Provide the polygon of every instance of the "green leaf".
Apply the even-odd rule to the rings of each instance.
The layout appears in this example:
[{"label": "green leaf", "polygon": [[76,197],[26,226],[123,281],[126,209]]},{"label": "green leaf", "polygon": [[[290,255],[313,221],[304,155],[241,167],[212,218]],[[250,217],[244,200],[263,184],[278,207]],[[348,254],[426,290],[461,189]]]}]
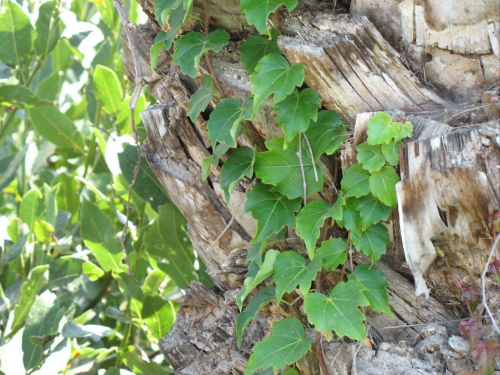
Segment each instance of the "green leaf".
[{"label": "green leaf", "polygon": [[399,177],[395,171],[393,167],[385,166],[379,171],[372,173],[369,178],[369,186],[372,194],[385,204],[391,207],[397,207],[397,198],[396,193],[395,186],[399,181]]},{"label": "green leaf", "polygon": [[267,20],[270,14],[276,11],[281,5],[285,5],[289,12],[293,11],[297,5],[297,0],[241,0],[240,4],[242,13],[244,13],[249,24],[254,26],[260,34],[271,35],[267,27]]},{"label": "green leaf", "polygon": [[39,9],[39,14],[35,26],[37,35],[34,44],[35,50],[38,56],[43,60],[55,47],[61,34],[59,27],[59,10],[56,1],[49,1],[41,5]]},{"label": "green leaf", "polygon": [[399,125],[392,121],[392,117],[386,113],[379,113],[373,116],[372,116],[367,125],[368,128],[367,133],[368,137],[367,142],[372,145],[379,144],[388,144],[393,141],[394,136],[399,132]]},{"label": "green leaf", "polygon": [[18,300],[16,305],[14,308],[14,319],[12,323],[11,334],[17,331],[22,326],[24,321],[33,305],[38,294],[43,287],[46,286],[49,280],[49,265],[40,265],[31,269],[27,279],[22,285]]},{"label": "green leaf", "polygon": [[335,112],[327,110],[323,110],[318,113],[317,121],[311,121],[308,129],[306,133],[314,153],[314,158],[316,162],[323,153],[330,155],[339,150],[343,141],[348,137],[344,135],[347,129],[341,123],[340,116]]},{"label": "green leaf", "polygon": [[359,202],[357,198],[350,197],[346,201],[343,210],[343,216],[341,221],[338,221],[339,226],[343,227],[350,231],[353,235],[359,236],[361,232],[361,220],[359,212],[357,208]]},{"label": "green leaf", "polygon": [[389,164],[393,166],[397,166],[399,163],[399,150],[398,146],[394,143],[390,143],[388,144],[383,144],[381,147],[382,153]]},{"label": "green leaf", "polygon": [[64,149],[69,149],[73,152],[84,154],[84,141],[73,122],[66,116],[60,112],[58,108],[51,106],[44,107],[39,107],[28,110],[31,118],[35,131],[41,136],[58,147]]},{"label": "green leaf", "polygon": [[259,291],[252,299],[244,310],[237,316],[236,321],[236,327],[237,343],[238,347],[241,347],[244,332],[247,326],[252,320],[256,319],[261,308],[274,299],[276,294],[273,286],[267,286]]},{"label": "green leaf", "polygon": [[63,314],[60,310],[57,299],[55,294],[46,290],[44,293],[37,297],[26,320],[26,322],[22,336],[22,343],[23,363],[26,370],[34,368],[44,356],[44,349],[32,341],[32,337],[40,337],[56,333]]},{"label": "green leaf", "polygon": [[68,321],[62,329],[62,336],[66,338],[89,338],[96,342],[107,336],[115,333],[114,330],[106,326],[95,324],[82,325],[77,323],[73,321]]},{"label": "green leaf", "polygon": [[[304,193],[302,171],[304,172],[306,184],[306,196],[315,192],[320,191],[323,186],[323,176],[319,167],[311,161],[306,142],[302,138],[302,169],[300,163],[298,151],[299,147],[299,137],[297,137],[284,149],[284,138],[273,139],[265,143],[270,151],[262,152],[258,153],[254,169],[256,176],[261,179],[264,183],[274,185],[272,191],[276,191],[291,199],[302,197]],[[318,178],[316,181],[315,169],[317,174]]]},{"label": "green leaf", "polygon": [[249,38],[241,45],[240,50],[241,56],[241,60],[246,71],[250,74],[254,72],[257,65],[261,58],[269,54],[280,54],[281,52],[278,47],[277,42],[278,35],[277,31],[273,29],[271,33],[272,37],[271,39],[266,38],[259,36],[253,36]]},{"label": "green leaf", "polygon": [[[342,209],[340,205],[332,206],[322,200],[318,200],[309,203],[304,207],[301,210],[297,216],[296,223],[296,230],[297,232],[305,242],[308,254],[310,259],[314,259],[314,252],[316,245],[316,243],[320,235],[320,228],[323,227],[325,221],[329,218],[341,219],[342,215]],[[340,203],[343,199],[343,197],[339,197]]]},{"label": "green leaf", "polygon": [[42,198],[42,194],[36,189],[32,189],[26,193],[21,202],[19,210],[19,216],[24,223],[27,224],[30,230],[34,232],[35,221],[43,218],[43,213],[45,209]]},{"label": "green leaf", "polygon": [[210,103],[212,99],[214,93],[215,85],[211,75],[203,74],[203,83],[201,87],[192,95],[190,99],[189,110],[187,114],[193,122],[195,122],[199,114],[205,110]]},{"label": "green leaf", "polygon": [[[142,158],[138,177],[133,189],[144,201],[149,203],[153,209],[157,211],[159,206],[169,203],[170,201],[163,188],[145,158]],[[123,152],[118,154],[118,158],[121,172],[129,184],[131,184],[133,180],[134,170],[138,160],[137,146],[128,144],[124,147]]]},{"label": "green leaf", "polygon": [[399,131],[394,138],[394,143],[398,143],[399,142],[403,139],[407,137],[411,137],[413,133],[413,125],[408,121],[407,121],[403,124],[397,123],[399,127]]},{"label": "green leaf", "polygon": [[265,56],[257,64],[255,73],[251,75],[251,79],[252,91],[255,95],[254,100],[253,114],[255,115],[259,107],[267,97],[273,94],[275,103],[282,101],[293,91],[295,86],[301,86],[304,80],[305,73],[303,64],[294,64],[290,65],[284,57],[278,54],[273,53]]},{"label": "green leaf", "polygon": [[206,36],[199,32],[190,32],[177,40],[174,45],[174,49],[173,62],[180,66],[182,72],[193,78],[198,75],[198,70],[201,57],[208,51],[212,51],[219,52],[223,46],[227,44],[229,39],[229,35],[221,29],[218,29]]},{"label": "green leaf", "polygon": [[249,270],[243,286],[236,298],[236,303],[240,310],[242,309],[242,305],[246,298],[250,293],[254,289],[263,281],[274,273],[274,265],[279,254],[279,251],[271,249],[266,252],[262,265],[260,267],[256,262],[252,262],[249,266]]},{"label": "green leaf", "polygon": [[121,264],[124,257],[122,246],[119,241],[115,238],[113,226],[110,219],[97,206],[83,199],[80,215],[81,225],[80,232],[86,246],[88,246],[94,256],[97,260],[101,268],[106,272],[113,270],[117,271],[121,270],[125,270],[125,266]]},{"label": "green leaf", "polygon": [[212,112],[207,123],[208,135],[212,145],[214,148],[217,142],[225,144],[230,147],[236,147],[236,139],[241,133],[242,129],[240,124],[243,119],[249,119],[245,112],[245,107],[241,101],[230,98],[225,98],[218,104]]},{"label": "green leaf", "polygon": [[360,233],[359,238],[355,236],[352,237],[353,244],[354,244],[357,250],[361,251],[372,258],[373,262],[378,261],[382,255],[386,253],[386,244],[390,242],[388,232],[386,227],[383,224],[379,223],[369,227],[364,231]]},{"label": "green leaf", "polygon": [[300,375],[299,372],[296,372],[298,371],[292,368],[290,369],[289,369],[282,373],[282,375]]},{"label": "green leaf", "polygon": [[347,243],[340,238],[333,238],[322,242],[320,247],[316,251],[315,259],[317,258],[321,259],[324,267],[326,271],[330,271],[336,268],[341,264],[345,263],[347,259]]},{"label": "green leaf", "polygon": [[317,274],[322,268],[321,258],[317,258],[306,264],[306,261],[304,257],[295,251],[287,251],[279,254],[274,266],[275,272],[273,276],[273,280],[276,285],[276,299],[279,304],[284,293],[291,293],[298,285],[300,288],[300,292],[304,295],[310,290],[312,281],[316,278]]},{"label": "green leaf", "polygon": [[282,101],[275,105],[275,110],[278,111],[277,120],[279,125],[283,126],[285,134],[285,144],[289,143],[297,134],[306,131],[308,127],[310,118],[311,119],[316,122],[319,107],[321,106],[321,101],[318,94],[313,90],[309,88],[306,88],[299,93],[296,89]]},{"label": "green leaf", "polygon": [[190,241],[185,230],[186,224],[186,220],[173,204],[167,204],[159,207],[159,216],[157,224],[149,227],[145,234],[143,245],[150,256],[150,260],[154,261],[153,265],[169,275],[179,288],[185,288],[194,280],[196,280],[196,272],[194,268],[194,252]]},{"label": "green leaf", "polygon": [[251,211],[252,217],[258,221],[257,226],[257,232],[251,243],[256,243],[275,233],[279,232],[281,228],[285,225],[293,227],[295,223],[295,217],[294,213],[300,209],[301,199],[290,200],[278,193],[271,191],[270,185],[260,184],[256,184],[248,194],[245,209],[246,212]]},{"label": "green leaf", "polygon": [[362,168],[370,172],[378,171],[385,165],[386,161],[381,149],[381,145],[371,145],[367,143],[362,143],[356,147],[357,153],[357,159],[359,163],[362,163]]},{"label": "green leaf", "polygon": [[31,60],[32,49],[35,36],[35,32],[28,17],[21,8],[15,1],[3,1],[4,13],[0,13],[0,33],[2,42],[0,44],[0,61],[9,66],[21,68],[22,83],[26,83],[28,77],[24,71],[28,66]]},{"label": "green leaf", "polygon": [[144,299],[141,312],[142,318],[148,329],[148,333],[158,340],[164,337],[173,325],[175,318],[175,310],[173,305],[169,302],[164,300],[158,296],[146,296]]},{"label": "green leaf", "polygon": [[375,224],[381,221],[385,221],[388,219],[392,209],[384,204],[378,199],[371,194],[369,194],[360,198],[359,199],[357,207],[362,220],[361,225],[361,230],[364,230],[373,224]]},{"label": "green leaf", "polygon": [[13,107],[21,109],[27,109],[39,106],[51,105],[50,101],[42,99],[33,93],[30,89],[20,85],[4,85],[0,87],[0,106],[7,107]]},{"label": "green leaf", "polygon": [[315,325],[316,331],[327,333],[327,339],[331,341],[332,335],[332,330],[339,336],[346,336],[353,340],[363,341],[366,337],[366,331],[363,322],[365,317],[363,313],[359,310],[358,306],[366,306],[370,303],[362,293],[365,289],[363,285],[352,280],[346,282],[342,282],[336,285],[332,290],[329,297],[320,293],[310,293],[305,296],[304,305],[304,310],[307,314],[309,322]]},{"label": "green leaf", "polygon": [[201,167],[202,173],[202,177],[203,181],[207,180],[208,177],[210,173],[210,168],[212,164],[213,160],[213,156],[209,156],[211,157],[204,158],[202,161]]},{"label": "green leaf", "polygon": [[245,375],[250,375],[260,368],[265,369],[271,366],[275,371],[295,362],[304,356],[311,347],[311,340],[305,336],[304,328],[302,324],[298,319],[292,318],[286,318],[273,324],[271,335],[255,345],[252,350],[253,352],[249,359]]},{"label": "green leaf", "polygon": [[373,310],[382,312],[394,317],[394,315],[390,309],[387,289],[389,286],[385,275],[379,270],[372,266],[360,264],[355,267],[354,273],[348,276],[349,280],[353,279],[364,286],[366,289],[362,292],[369,302],[370,306]]},{"label": "green leaf", "polygon": [[36,90],[37,95],[41,98],[46,100],[48,103],[56,101],[59,97],[59,94],[65,79],[65,76],[61,73],[63,72],[55,71],[44,79],[38,86]]},{"label": "green leaf", "polygon": [[98,266],[92,262],[88,261],[86,261],[86,262],[82,264],[82,269],[83,273],[89,277],[89,280],[93,281],[97,281],[98,280],[105,275],[105,272]]},{"label": "green leaf", "polygon": [[[131,370],[134,375],[152,375],[150,374],[159,375],[169,375],[173,373],[170,369],[170,371],[165,369],[160,365],[152,360],[148,362],[143,359],[143,357],[138,355],[134,352],[129,351],[124,354],[123,361],[127,367]],[[116,370],[119,372],[115,375],[121,375],[125,373],[125,371]],[[114,375],[116,374],[110,374],[106,373],[102,375]]]},{"label": "green leaf", "polygon": [[245,177],[251,178],[253,174],[253,166],[255,162],[255,150],[245,146],[234,150],[222,167],[220,177],[220,185],[225,193],[226,202],[230,202],[230,194],[241,178]]},{"label": "green leaf", "polygon": [[122,272],[113,272],[113,278],[117,280],[120,290],[130,302],[130,307],[137,317],[142,320],[142,311],[144,296],[141,288],[132,278],[128,273]]},{"label": "green leaf", "polygon": [[366,195],[370,193],[370,182],[369,184],[370,173],[366,170],[359,164],[354,164],[346,170],[342,179],[341,183],[341,187],[345,194],[350,197],[360,197]]},{"label": "green leaf", "polygon": [[101,65],[97,65],[95,69],[93,77],[95,88],[95,94],[97,99],[108,114],[118,117],[120,113],[120,107],[122,102],[123,94],[121,85],[115,72],[106,66]]},{"label": "green leaf", "polygon": [[0,271],[4,266],[8,264],[15,259],[21,254],[25,244],[28,237],[28,235],[26,234],[19,238],[9,249],[5,248],[3,253],[0,257]]},{"label": "green leaf", "polygon": [[34,233],[37,239],[40,243],[50,243],[54,241],[53,237],[55,234],[55,230],[53,226],[49,223],[43,220],[36,220],[34,224]]}]

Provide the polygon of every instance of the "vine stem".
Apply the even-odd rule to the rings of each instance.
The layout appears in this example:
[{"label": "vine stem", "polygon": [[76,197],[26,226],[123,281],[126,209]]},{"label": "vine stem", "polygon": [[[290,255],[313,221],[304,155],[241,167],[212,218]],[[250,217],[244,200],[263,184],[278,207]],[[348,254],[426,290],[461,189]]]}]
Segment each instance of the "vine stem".
[{"label": "vine stem", "polygon": [[315,179],[316,183],[319,180],[317,172],[316,167],[313,150],[306,134],[304,132],[304,138],[308,147],[311,159],[311,161],[313,168]]},{"label": "vine stem", "polygon": [[483,272],[481,276],[482,301],[483,305],[485,308],[491,320],[494,327],[498,334],[500,334],[500,329],[496,322],[494,317],[488,305],[486,300],[485,279],[488,268],[494,253],[499,242],[500,236],[496,236],[496,240],[495,240],[491,250]]},{"label": "vine stem", "polygon": [[303,187],[304,203],[304,207],[307,203],[307,199],[306,197],[307,189],[307,185],[306,181],[304,168],[302,158],[302,145],[301,147],[302,141],[302,134],[299,134],[299,142],[298,151],[296,154],[299,160],[300,167],[303,181]]},{"label": "vine stem", "polygon": [[[222,98],[226,97],[226,95],[225,91],[222,87],[215,73],[215,72],[210,54],[210,52],[208,52],[205,56],[209,70],[210,74],[212,77],[216,86],[222,97]],[[204,32],[205,36],[208,36],[209,32],[209,0],[204,0]]]}]

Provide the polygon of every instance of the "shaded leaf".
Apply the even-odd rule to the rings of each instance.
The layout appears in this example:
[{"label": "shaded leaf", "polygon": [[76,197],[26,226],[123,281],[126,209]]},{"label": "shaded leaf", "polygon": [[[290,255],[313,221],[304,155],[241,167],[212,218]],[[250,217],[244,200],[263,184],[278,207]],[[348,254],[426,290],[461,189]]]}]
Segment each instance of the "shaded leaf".
[{"label": "shaded leaf", "polygon": [[189,106],[189,110],[187,114],[193,122],[195,122],[199,114],[205,110],[210,103],[212,99],[214,93],[215,85],[211,75],[203,74],[203,83],[197,91],[191,96]]},{"label": "shaded leaf", "polygon": [[340,265],[346,262],[347,258],[347,243],[340,238],[333,238],[325,241],[322,241],[321,246],[317,249],[315,257],[321,259],[323,265],[326,271],[330,271],[336,268]]},{"label": "shaded leaf", "polygon": [[381,147],[382,153],[387,161],[390,165],[395,166],[399,164],[399,151],[398,146],[394,143],[390,143],[388,144],[383,144]]},{"label": "shaded leaf", "polygon": [[9,249],[4,248],[4,251],[0,258],[0,269],[15,259],[21,254],[25,244],[28,237],[28,235],[24,235],[18,239]]},{"label": "shaded leaf", "polygon": [[260,34],[271,35],[267,27],[267,20],[270,14],[278,9],[281,5],[285,5],[290,13],[297,5],[297,0],[242,0],[240,3],[242,13],[244,13],[249,24],[254,26]]},{"label": "shaded leaf", "polygon": [[369,227],[364,231],[359,234],[359,238],[356,236],[352,236],[352,240],[357,250],[362,251],[367,255],[371,256],[373,262],[378,261],[382,255],[386,253],[386,244],[390,242],[388,232],[386,227],[383,224],[379,223]]},{"label": "shaded leaf", "polygon": [[0,106],[9,107],[13,107],[21,109],[27,109],[39,106],[51,105],[51,102],[43,99],[34,94],[29,88],[19,85],[2,85],[0,88]]},{"label": "shaded leaf", "polygon": [[43,59],[55,48],[61,34],[59,27],[59,10],[56,1],[49,1],[42,4],[39,9],[39,14],[35,26],[37,35],[34,44],[35,50],[38,56]]},{"label": "shaded leaf", "polygon": [[342,179],[341,184],[342,189],[346,196],[353,197],[360,197],[366,195],[370,193],[370,182],[369,184],[370,173],[366,170],[359,164],[354,164],[345,171]]},{"label": "shaded leaf", "polygon": [[370,194],[359,198],[357,208],[362,219],[361,224],[361,230],[364,230],[370,226],[379,222],[388,220],[390,214],[392,210],[391,207],[384,204],[370,193]]},{"label": "shaded leaf", "polygon": [[117,280],[120,291],[122,292],[129,301],[131,310],[133,311],[138,318],[142,320],[142,311],[144,296],[141,288],[132,278],[128,273],[122,272],[113,272],[113,277]]},{"label": "shaded leaf", "polygon": [[316,160],[317,162],[323,153],[330,155],[339,150],[343,141],[348,137],[345,135],[346,129],[345,127],[341,122],[340,116],[335,112],[327,110],[319,111],[316,121],[311,121],[307,130],[306,134],[313,150],[315,162]]},{"label": "shaded leaf", "polygon": [[348,276],[349,280],[353,279],[363,285],[366,289],[362,292],[369,302],[370,306],[373,310],[382,312],[394,316],[389,305],[388,293],[387,289],[389,286],[385,275],[379,270],[372,266],[361,264],[355,267],[354,273]]},{"label": "shaded leaf", "polygon": [[254,72],[257,65],[261,58],[267,55],[272,53],[279,54],[281,53],[277,44],[277,40],[278,34],[276,30],[271,31],[272,39],[265,38],[261,36],[252,36],[243,43],[240,48],[241,60],[246,71],[250,74]]},{"label": "shaded leaf", "polygon": [[115,331],[109,327],[102,325],[95,324],[81,325],[76,323],[72,321],[68,321],[62,329],[62,333],[63,337],[74,338],[89,338],[96,342],[109,335],[115,333]]},{"label": "shaded leaf", "polygon": [[385,166],[379,171],[372,173],[369,178],[369,183],[370,189],[373,195],[378,198],[381,202],[391,207],[397,207],[397,199],[395,187],[396,183],[399,182],[399,177],[395,171],[393,167]]},{"label": "shaded leaf", "polygon": [[254,150],[246,146],[237,149],[233,151],[222,167],[220,177],[220,185],[225,193],[226,202],[230,202],[230,194],[238,182],[245,176],[251,178],[253,174],[253,166],[255,162],[255,158],[256,154]]}]

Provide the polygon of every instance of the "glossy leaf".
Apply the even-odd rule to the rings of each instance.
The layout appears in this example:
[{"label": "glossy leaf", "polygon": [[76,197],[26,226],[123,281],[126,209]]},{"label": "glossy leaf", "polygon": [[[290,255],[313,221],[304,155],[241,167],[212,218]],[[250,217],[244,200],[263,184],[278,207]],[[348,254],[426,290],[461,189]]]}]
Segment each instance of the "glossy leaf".
[{"label": "glossy leaf", "polygon": [[240,3],[242,13],[244,13],[249,24],[254,26],[260,34],[271,35],[267,27],[267,20],[270,14],[276,11],[281,5],[285,5],[290,13],[297,5],[297,0],[242,0]]},{"label": "glossy leaf", "polygon": [[203,77],[203,83],[197,91],[192,95],[190,99],[189,110],[187,114],[193,122],[195,122],[199,114],[205,110],[210,103],[212,99],[214,93],[215,87],[214,81],[210,75],[204,74]]},{"label": "glossy leaf", "polygon": [[271,31],[272,38],[265,38],[261,36],[252,36],[247,39],[243,43],[240,48],[241,60],[245,69],[247,73],[252,74],[255,70],[255,68],[262,57],[272,53],[279,54],[281,53],[277,44],[277,40],[278,34],[276,30]]},{"label": "glossy leaf", "polygon": [[386,244],[390,242],[388,232],[386,227],[383,224],[379,223],[369,227],[364,231],[360,232],[359,238],[355,236],[352,236],[352,240],[357,250],[362,251],[367,255],[371,256],[373,262],[378,261],[382,255],[386,253]]},{"label": "glossy leaf", "polygon": [[399,177],[395,171],[393,167],[385,166],[379,171],[372,173],[369,178],[369,183],[370,189],[373,195],[379,199],[380,201],[388,206],[393,207],[397,207],[397,199],[395,187],[396,183],[399,182]]},{"label": "glossy leaf", "polygon": [[[306,195],[309,195],[320,190],[323,186],[323,176],[318,166],[312,162],[304,138],[302,141],[302,152],[301,156],[302,164],[302,168],[299,157],[299,137],[297,137],[284,149],[284,138],[273,139],[267,142],[266,145],[270,151],[262,152],[258,153],[254,169],[256,176],[266,183],[274,186],[272,190],[280,193],[291,199],[302,197],[304,193],[302,171],[304,172],[306,184]],[[318,178],[316,181],[315,169],[317,174]]]},{"label": "glossy leaf", "polygon": [[42,4],[39,9],[39,14],[35,26],[37,35],[34,44],[35,50],[38,56],[43,59],[55,48],[61,34],[59,26],[59,10],[56,1],[49,1]]},{"label": "glossy leaf", "polygon": [[252,320],[256,319],[261,308],[274,299],[276,295],[274,287],[268,286],[259,291],[252,299],[244,310],[237,316],[236,321],[236,327],[237,343],[238,347],[241,347],[244,332],[247,326]]},{"label": "glossy leaf", "polygon": [[342,189],[346,196],[353,197],[360,197],[366,195],[370,193],[370,182],[369,184],[370,173],[366,170],[359,164],[354,164],[347,169],[344,173],[341,183]]},{"label": "glossy leaf", "polygon": [[109,68],[102,65],[97,65],[95,69],[93,78],[95,87],[95,94],[97,99],[102,105],[104,109],[107,113],[118,117],[120,113],[120,107],[122,102],[123,94],[121,85],[115,72]]},{"label": "glossy leaf", "polygon": [[368,128],[367,133],[368,137],[367,141],[369,145],[382,144],[388,144],[393,140],[394,136],[398,133],[400,128],[398,124],[392,121],[392,117],[386,113],[379,113],[373,116],[372,116],[367,125]]},{"label": "glossy leaf", "polygon": [[261,241],[272,234],[280,231],[283,226],[294,227],[295,223],[295,217],[294,213],[300,209],[301,199],[290,200],[278,193],[271,191],[270,185],[260,184],[256,184],[248,194],[245,209],[246,212],[250,211],[253,218],[257,220],[257,232],[252,242],[253,243]]},{"label": "glossy leaf", "polygon": [[81,135],[72,121],[65,115],[60,112],[58,108],[51,106],[47,106],[30,109],[29,112],[35,131],[41,136],[58,147],[63,149],[67,149],[80,154],[84,154],[84,143]]},{"label": "glossy leaf", "polygon": [[219,52],[223,46],[227,44],[229,40],[229,35],[221,29],[212,32],[206,36],[199,32],[190,32],[177,40],[174,45],[174,49],[173,62],[179,66],[184,74],[187,74],[193,78],[198,75],[198,70],[201,57],[208,51],[212,51]]},{"label": "glossy leaf", "polygon": [[310,119],[316,122],[319,107],[322,104],[318,94],[313,90],[309,88],[306,88],[299,93],[296,89],[282,101],[275,105],[275,110],[278,111],[277,119],[279,124],[284,128],[285,135],[284,140],[285,145],[291,141],[297,134],[306,131],[308,127]]},{"label": "glossy leaf", "polygon": [[226,202],[230,202],[230,194],[241,178],[245,177],[251,178],[253,174],[253,166],[255,162],[255,150],[245,146],[237,149],[233,151],[222,167],[220,177],[220,185],[225,193]]},{"label": "glossy leaf", "polygon": [[361,230],[364,230],[370,226],[379,222],[388,220],[390,214],[392,210],[391,207],[384,204],[378,199],[371,194],[369,194],[360,198],[359,199],[357,207],[362,220],[361,223]]},{"label": "glossy leaf", "polygon": [[300,288],[300,292],[304,295],[308,292],[311,287],[311,283],[316,277],[322,266],[321,258],[316,258],[308,263],[306,265],[306,261],[304,257],[295,251],[288,251],[279,254],[274,266],[275,272],[273,276],[273,280],[276,285],[276,299],[279,304],[284,293],[291,293],[298,285]]},{"label": "glossy leaf", "polygon": [[366,331],[363,322],[365,318],[364,314],[359,310],[359,306],[367,306],[369,302],[363,294],[365,289],[363,285],[350,279],[348,282],[342,282],[336,285],[332,290],[329,296],[319,293],[310,293],[305,296],[304,305],[304,311],[307,313],[308,321],[315,326],[317,331],[326,333],[328,340],[331,340],[333,331],[339,336],[346,336],[353,340],[363,341],[366,337]]},{"label": "glossy leaf", "polygon": [[8,107],[12,107],[22,109],[27,109],[39,106],[52,105],[49,101],[43,99],[34,94],[29,88],[19,85],[2,85],[0,88],[0,106]]},{"label": "glossy leaf", "polygon": [[311,347],[311,340],[305,336],[304,328],[302,324],[298,319],[292,318],[286,318],[273,324],[271,335],[255,345],[252,350],[253,352],[249,359],[245,375],[252,375],[258,368],[266,369],[272,367],[276,371],[299,360]]},{"label": "glossy leaf", "polygon": [[354,273],[348,276],[349,280],[353,279],[364,286],[365,290],[362,292],[369,302],[372,309],[393,316],[392,312],[389,305],[388,292],[389,285],[385,276],[381,271],[372,266],[361,264],[355,267]]},{"label": "glossy leaf", "polygon": [[253,114],[255,115],[259,107],[266,98],[273,94],[275,103],[282,101],[294,90],[295,86],[301,86],[304,80],[305,72],[302,64],[294,64],[290,65],[284,57],[278,54],[273,53],[265,56],[260,60],[256,67],[255,73],[251,75],[251,79],[252,91],[255,95],[254,100]]},{"label": "glossy leaf", "polygon": [[363,169],[372,172],[380,170],[385,164],[386,160],[382,152],[380,145],[371,145],[367,143],[362,143],[356,147],[357,153],[357,158],[358,162],[362,164]]},{"label": "glossy leaf", "polygon": [[340,238],[333,238],[322,242],[320,247],[316,251],[315,259],[317,258],[321,259],[323,265],[326,271],[330,271],[336,268],[347,260],[347,243]]}]

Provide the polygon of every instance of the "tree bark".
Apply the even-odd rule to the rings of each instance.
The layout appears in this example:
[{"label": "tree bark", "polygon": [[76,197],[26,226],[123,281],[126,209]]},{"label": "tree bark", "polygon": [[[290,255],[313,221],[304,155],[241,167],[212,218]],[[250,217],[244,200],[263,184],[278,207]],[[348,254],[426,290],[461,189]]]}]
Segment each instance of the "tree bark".
[{"label": "tree bark", "polygon": [[[378,350],[341,340],[320,342],[329,373],[387,374],[406,373],[410,374],[455,372],[472,366],[466,343],[456,335],[458,320],[465,316],[459,307],[458,292],[442,260],[435,262],[436,247],[443,251],[449,264],[462,282],[477,282],[492,243],[483,234],[488,233],[487,215],[499,207],[499,166],[498,93],[494,90],[483,97],[484,105],[477,101],[467,106],[456,107],[433,91],[405,64],[411,40],[417,44],[423,39],[403,39],[407,44],[393,43],[399,53],[383,37],[399,29],[391,23],[381,28],[382,35],[368,19],[336,14],[323,3],[308,3],[312,8],[291,13],[279,12],[279,23],[273,18],[283,34],[279,39],[279,46],[290,62],[303,62],[306,70],[306,83],[320,94],[323,106],[338,112],[353,135],[341,158],[344,170],[355,158],[355,146],[365,138],[366,124],[373,111],[395,111],[392,115],[407,118],[416,126],[415,138],[400,148],[402,180],[398,188],[399,212],[393,211],[391,223],[392,241],[387,254],[377,266],[386,276],[390,285],[390,303],[395,317],[367,312],[370,337]],[[246,195],[253,182],[245,178],[236,187],[227,206],[219,181],[220,168],[214,165],[206,182],[201,179],[201,163],[211,152],[203,115],[193,122],[185,115],[189,108],[189,97],[201,83],[184,75],[172,64],[170,53],[162,51],[157,70],[150,68],[149,49],[159,28],[152,22],[137,29],[131,42],[140,53],[143,76],[158,104],[141,113],[148,135],[142,150],[167,194],[188,220],[188,234],[216,287],[210,290],[195,282],[181,301],[176,323],[161,344],[162,352],[179,374],[242,374],[253,345],[267,335],[273,322],[284,317],[302,315],[297,307],[272,305],[248,326],[241,349],[236,347],[235,320],[238,312],[233,300],[245,276],[244,262],[249,242],[256,230],[255,220],[244,210]],[[230,30],[233,41],[229,48],[213,56],[215,72],[225,91],[238,99],[250,92],[249,77],[238,62],[238,40],[252,32],[239,12],[238,2],[227,2],[227,11],[219,9],[226,2],[214,1],[210,4],[211,24]],[[238,144],[263,149],[263,141],[281,135],[272,107],[266,103],[249,125],[254,131],[239,138]],[[321,159],[322,171],[334,182],[341,172],[336,156]],[[320,374],[317,358],[310,353],[297,364],[301,374]],[[408,1],[387,0],[380,5],[385,16],[396,6],[400,18],[408,13]],[[473,53],[484,59],[495,51],[488,33],[488,47],[460,47],[468,59]],[[353,13],[371,12],[376,2],[352,1]],[[416,27],[421,8],[430,13],[430,2],[411,1]],[[134,67],[128,46],[125,42],[124,68],[134,81]],[[428,292],[424,277],[433,289],[428,300],[415,296],[414,276],[418,292]],[[447,125],[478,122],[490,120],[487,125],[455,129]],[[333,193],[331,187],[327,186],[312,198],[328,200]],[[139,0],[148,15],[154,17],[153,0]],[[500,307],[493,288],[489,288],[487,297],[496,309]],[[455,99],[452,88],[443,83],[448,98]],[[460,48],[455,45],[437,44],[440,49]],[[360,256],[354,262],[363,263],[367,260]],[[315,341],[316,335],[311,330],[307,333]]]}]

